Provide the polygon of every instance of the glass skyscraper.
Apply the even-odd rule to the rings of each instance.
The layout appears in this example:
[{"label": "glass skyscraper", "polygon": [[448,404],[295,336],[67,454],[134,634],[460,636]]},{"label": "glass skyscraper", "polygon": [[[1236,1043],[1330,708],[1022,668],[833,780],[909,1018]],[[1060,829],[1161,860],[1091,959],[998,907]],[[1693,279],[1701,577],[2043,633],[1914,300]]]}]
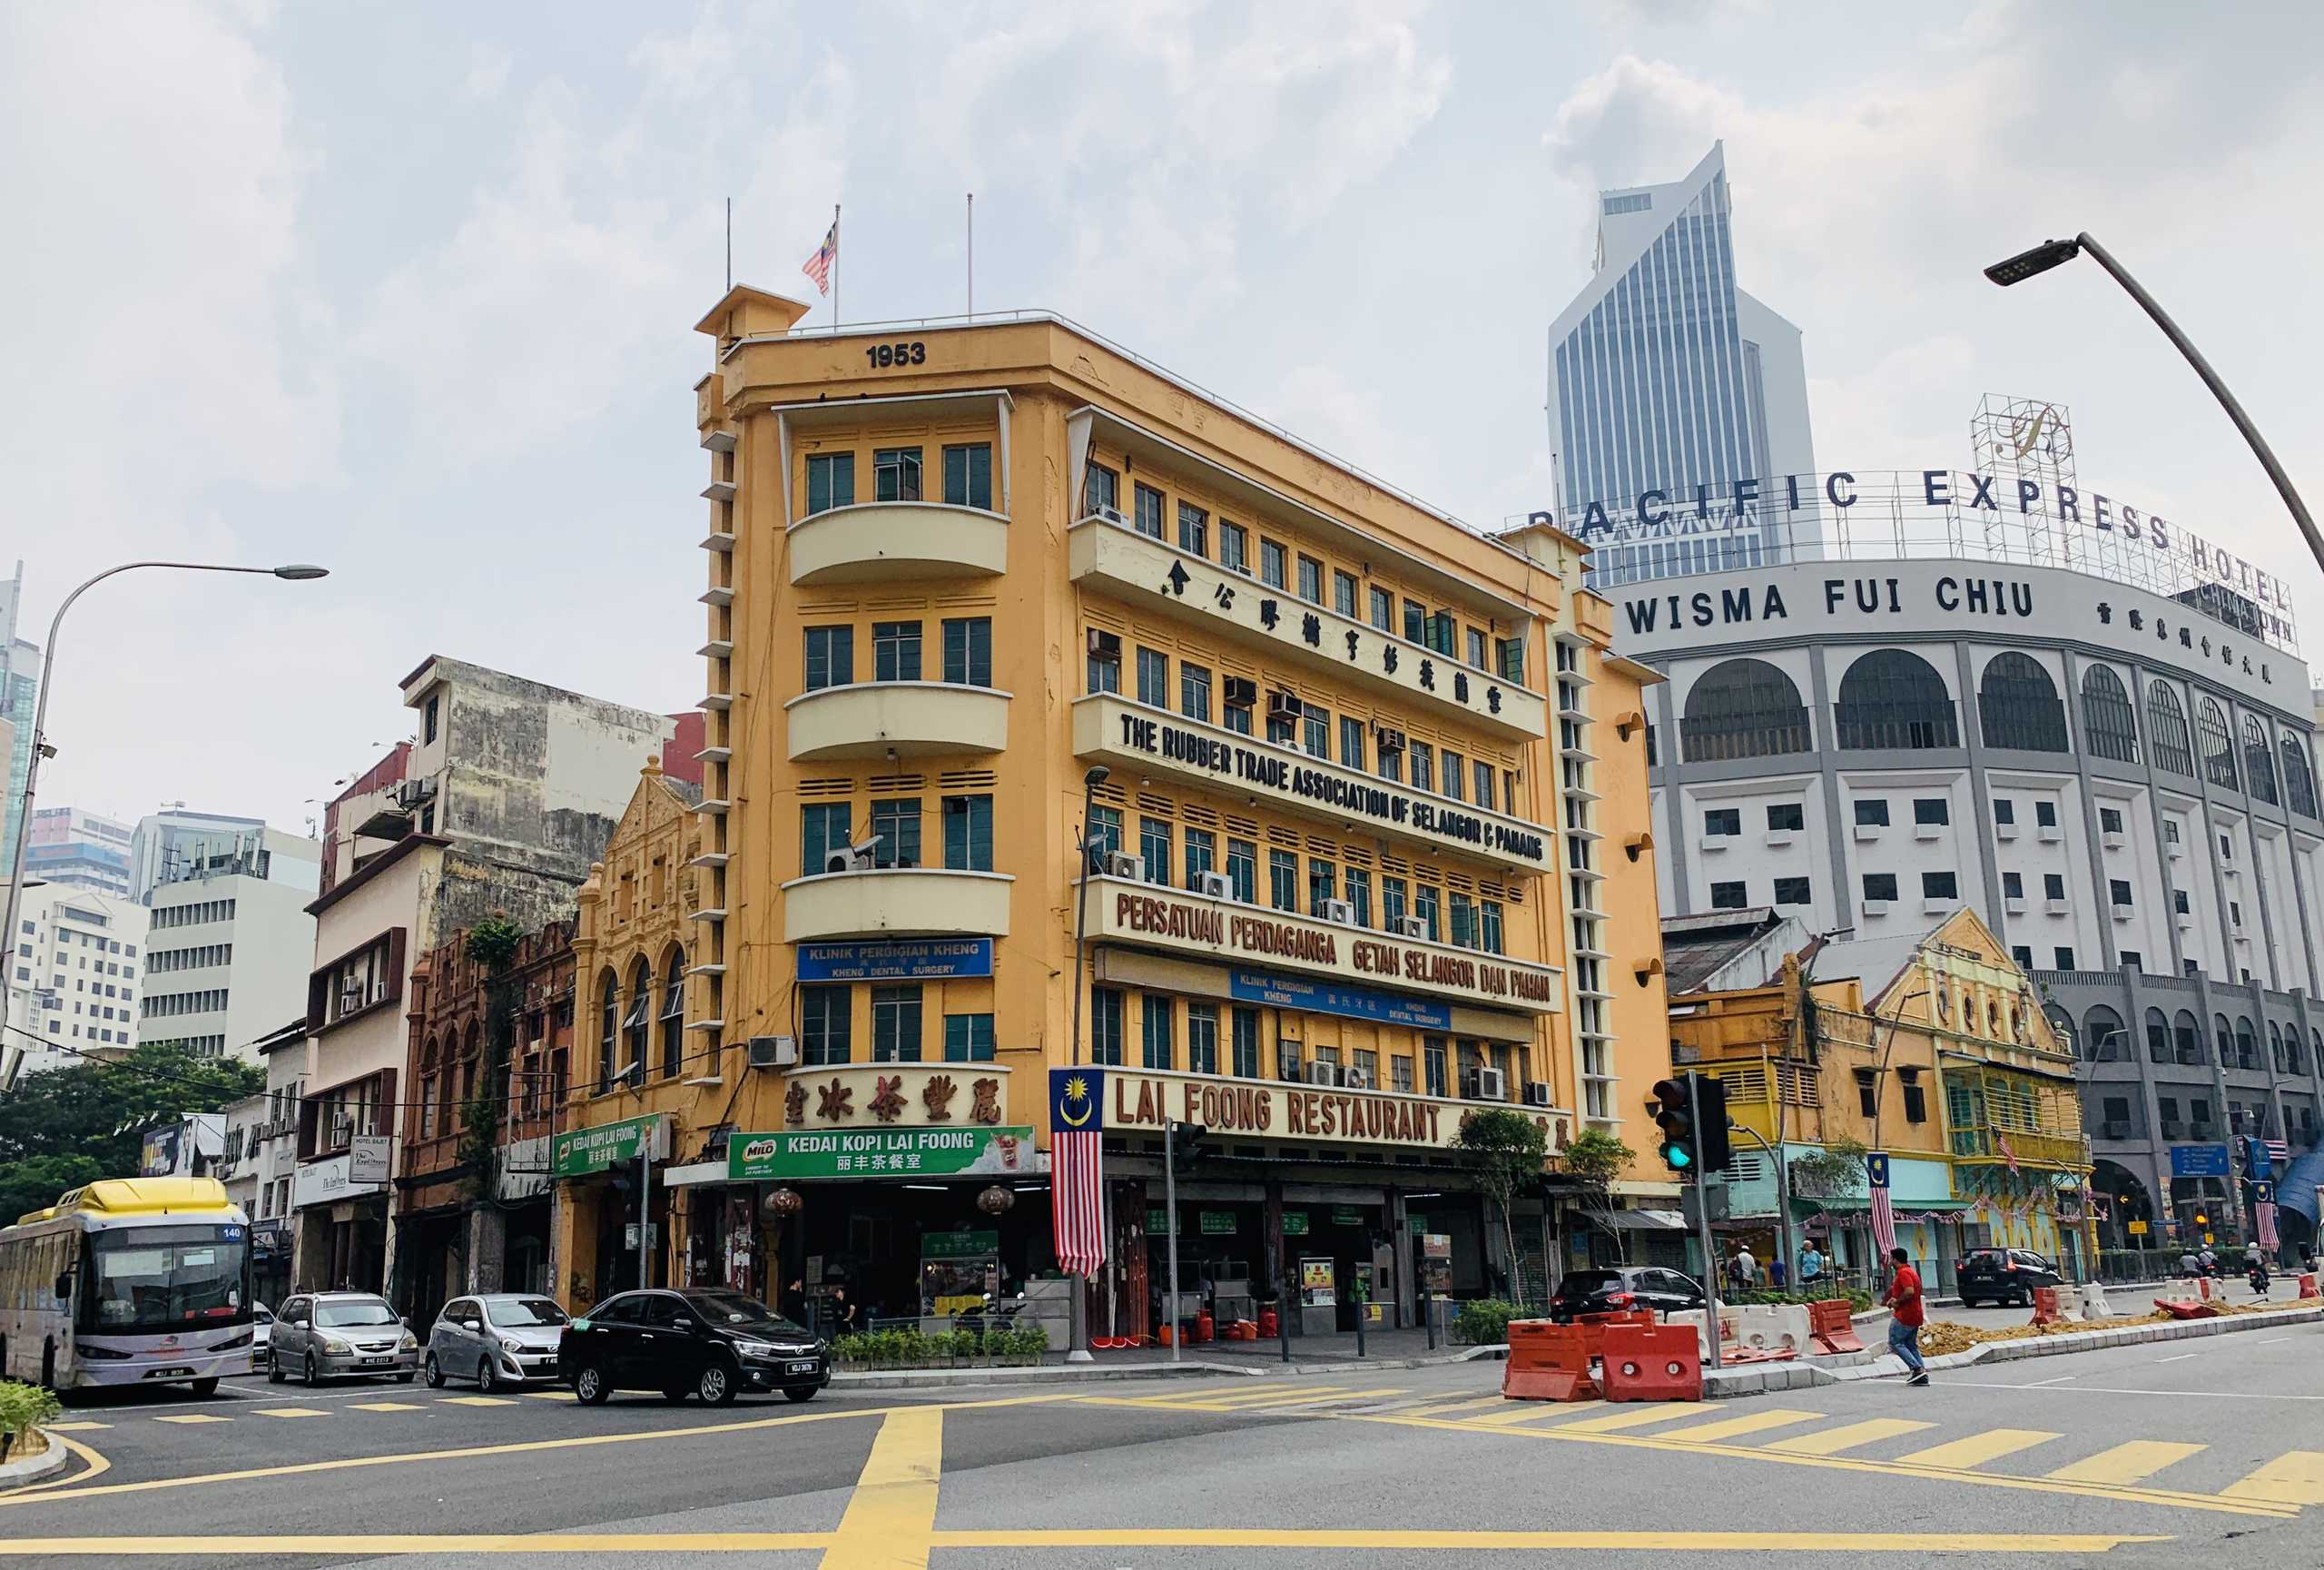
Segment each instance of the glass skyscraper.
[{"label": "glass skyscraper", "polygon": [[1561,523],[1592,547],[1591,580],[1599,586],[1755,565],[1813,553],[1813,524],[1795,551],[1785,509],[1766,513],[1750,499],[1780,491],[1783,477],[1814,472],[1799,330],[1736,286],[1730,202],[1721,145],[1718,143],[1685,179],[1669,184],[1601,192],[1595,274],[1550,330],[1551,440],[1559,459]]},{"label": "glass skyscraper", "polygon": [[40,653],[38,647],[16,636],[22,606],[23,564],[18,561],[13,578],[0,581],[0,717],[10,722],[13,729],[7,756],[7,795],[0,805],[0,882],[13,864],[22,795],[29,766],[37,696]]}]

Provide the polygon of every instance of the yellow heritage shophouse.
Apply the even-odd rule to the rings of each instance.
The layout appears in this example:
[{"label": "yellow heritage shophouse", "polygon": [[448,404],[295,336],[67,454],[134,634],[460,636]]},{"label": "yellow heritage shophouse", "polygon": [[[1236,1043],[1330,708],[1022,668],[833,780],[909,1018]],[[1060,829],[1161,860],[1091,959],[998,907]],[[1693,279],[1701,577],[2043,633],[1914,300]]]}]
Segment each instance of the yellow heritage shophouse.
[{"label": "yellow heritage shophouse", "polygon": [[[667,998],[667,945],[593,958],[590,900],[575,944],[598,1071],[578,1067],[558,1168],[567,1280],[625,1284],[643,1188],[653,1278],[741,1285],[825,1323],[842,1290],[866,1318],[934,1318],[1024,1282],[1063,1329],[1049,1217],[1047,1070],[1090,1064],[1106,1133],[1110,1267],[1090,1293],[1098,1334],[1147,1331],[1162,1281],[1162,1124],[1178,1118],[1212,1131],[1178,1187],[1182,1270],[1224,1320],[1295,1274],[1308,1332],[1349,1326],[1361,1290],[1388,1323],[1413,1323],[1417,1284],[1472,1295],[1541,1279],[1553,1220],[1521,1213],[1515,1262],[1450,1146],[1468,1109],[1506,1103],[1541,1118],[1557,1145],[1593,1125],[1648,1150],[1642,1100],[1668,1063],[1640,692],[1654,673],[1611,655],[1609,604],[1581,589],[1577,542],[1543,526],[1485,538],[1063,320],[1045,316],[794,335],[805,306],[743,286],[700,323],[715,345],[695,410],[708,463],[706,772],[687,853],[682,997]],[[1671,1205],[1644,1171],[1617,1187],[1626,1205]],[[651,1037],[675,1009],[681,1048],[630,1051]],[[635,851],[617,838],[597,900]],[[1077,923],[1086,941],[1076,1053]],[[1085,794],[1096,847],[1082,877]]]}]

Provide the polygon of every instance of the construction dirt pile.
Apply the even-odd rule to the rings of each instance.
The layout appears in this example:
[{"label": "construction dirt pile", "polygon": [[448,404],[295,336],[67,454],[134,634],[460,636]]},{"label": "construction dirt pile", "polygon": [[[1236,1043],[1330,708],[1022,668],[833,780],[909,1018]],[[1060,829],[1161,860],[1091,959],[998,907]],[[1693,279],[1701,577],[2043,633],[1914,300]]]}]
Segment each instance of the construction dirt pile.
[{"label": "construction dirt pile", "polygon": [[[1919,1344],[1924,1356],[1940,1356],[1964,1351],[1984,1343],[2022,1340],[2095,1330],[2137,1327],[2171,1321],[2173,1317],[2160,1308],[2147,1313],[2044,1326],[1975,1327],[1941,1320],[1930,1322],[1924,1328]],[[2280,1303],[2236,1305],[2216,1300],[2211,1304],[2220,1317],[2240,1315],[2283,1308]]]}]

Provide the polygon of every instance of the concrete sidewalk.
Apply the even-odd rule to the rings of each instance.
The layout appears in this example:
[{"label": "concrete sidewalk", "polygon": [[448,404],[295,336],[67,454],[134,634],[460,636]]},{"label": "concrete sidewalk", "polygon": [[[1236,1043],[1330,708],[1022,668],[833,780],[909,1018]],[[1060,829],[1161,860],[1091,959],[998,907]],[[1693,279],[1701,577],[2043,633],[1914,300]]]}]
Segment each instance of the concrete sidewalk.
[{"label": "concrete sidewalk", "polygon": [[1063,1384],[1193,1376],[1260,1377],[1349,1372],[1357,1369],[1410,1368],[1506,1356],[1506,1346],[1428,1346],[1424,1329],[1367,1332],[1364,1356],[1358,1357],[1354,1334],[1293,1338],[1287,1363],[1278,1341],[1190,1343],[1175,1363],[1168,1347],[1096,1350],[1089,1364],[1069,1364],[1054,1353],[1037,1366],[884,1370],[849,1370],[833,1373],[832,1388],[852,1390],[956,1387],[973,1387],[1011,1383]]}]

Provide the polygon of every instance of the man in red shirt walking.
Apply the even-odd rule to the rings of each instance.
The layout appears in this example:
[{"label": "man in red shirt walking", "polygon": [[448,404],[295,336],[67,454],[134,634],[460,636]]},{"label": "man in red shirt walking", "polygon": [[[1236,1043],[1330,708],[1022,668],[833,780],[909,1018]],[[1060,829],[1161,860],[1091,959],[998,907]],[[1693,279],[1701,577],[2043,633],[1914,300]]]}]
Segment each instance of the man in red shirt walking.
[{"label": "man in red shirt walking", "polygon": [[1919,1332],[1925,1318],[1921,1278],[1909,1263],[1906,1250],[1900,1247],[1892,1249],[1890,1257],[1894,1267],[1891,1281],[1883,1300],[1893,1311],[1888,1337],[1889,1348],[1909,1369],[1908,1385],[1925,1387],[1930,1381],[1918,1346]]}]

